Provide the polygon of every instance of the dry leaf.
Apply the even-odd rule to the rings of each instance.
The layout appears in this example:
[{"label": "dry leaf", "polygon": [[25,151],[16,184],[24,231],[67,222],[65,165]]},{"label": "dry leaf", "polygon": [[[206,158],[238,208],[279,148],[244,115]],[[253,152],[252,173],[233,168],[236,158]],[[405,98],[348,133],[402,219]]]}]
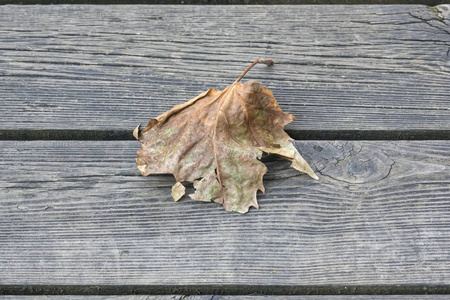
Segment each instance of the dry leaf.
[{"label": "dry leaf", "polygon": [[179,182],[177,182],[172,188],[172,196],[174,200],[174,201],[178,201],[185,193],[185,187]]},{"label": "dry leaf", "polygon": [[142,175],[172,173],[177,181],[172,190],[173,199],[177,200],[182,197],[185,191],[182,181],[192,182],[196,190],[190,197],[195,200],[220,202],[227,211],[247,212],[250,206],[258,208],[256,196],[258,189],[264,192],[263,177],[267,170],[266,166],[259,160],[263,152],[277,154],[291,161],[291,167],[308,174],[313,178],[318,179],[310,167],[293,145],[290,138],[283,130],[284,126],[293,121],[294,117],[282,111],[270,90],[256,81],[239,82],[249,69],[259,62],[271,63],[257,59],[242,74],[235,82],[222,91],[211,89],[184,103],[176,106],[154,119],[150,120],[147,126],[139,133],[139,126],[133,133],[142,144],[137,153],[136,164]]}]

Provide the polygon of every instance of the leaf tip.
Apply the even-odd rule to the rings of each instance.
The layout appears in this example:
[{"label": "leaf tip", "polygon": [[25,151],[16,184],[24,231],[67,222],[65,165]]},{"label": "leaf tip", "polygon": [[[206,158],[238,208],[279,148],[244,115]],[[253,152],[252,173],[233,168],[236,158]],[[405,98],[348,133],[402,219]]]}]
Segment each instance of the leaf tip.
[{"label": "leaf tip", "polygon": [[139,124],[133,131],[133,136],[134,136],[136,140],[139,140],[139,136],[141,124]]},{"label": "leaf tip", "polygon": [[141,174],[141,175],[146,176],[150,174],[151,173],[147,172],[147,164],[142,160],[138,157],[136,159],[136,165]]},{"label": "leaf tip", "polygon": [[177,182],[172,188],[172,198],[176,201],[180,200],[185,193],[186,188],[179,182]]}]

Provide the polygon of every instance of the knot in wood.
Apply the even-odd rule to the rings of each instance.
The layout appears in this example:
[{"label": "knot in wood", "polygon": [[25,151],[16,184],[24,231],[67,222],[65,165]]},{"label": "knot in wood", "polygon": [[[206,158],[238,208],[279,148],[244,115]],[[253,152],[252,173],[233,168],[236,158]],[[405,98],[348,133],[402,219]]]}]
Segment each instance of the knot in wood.
[{"label": "knot in wood", "polygon": [[317,152],[318,159],[317,167],[321,174],[332,179],[352,184],[362,184],[366,183],[377,182],[385,178],[389,175],[394,163],[381,149],[376,149],[362,146],[359,142],[330,142],[325,144],[316,145],[316,150],[320,145],[321,151]]}]

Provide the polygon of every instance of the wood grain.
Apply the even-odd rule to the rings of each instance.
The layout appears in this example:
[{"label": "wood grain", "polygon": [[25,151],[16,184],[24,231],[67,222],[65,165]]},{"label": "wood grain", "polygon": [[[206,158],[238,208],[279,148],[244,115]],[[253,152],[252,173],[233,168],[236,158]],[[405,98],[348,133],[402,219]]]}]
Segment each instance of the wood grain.
[{"label": "wood grain", "polygon": [[279,286],[338,285],[342,287],[350,285],[447,285],[450,281],[450,227],[450,145],[450,141],[404,142],[296,142],[297,146],[321,177],[321,181],[315,181],[288,168],[288,163],[269,156],[263,158],[270,170],[265,177],[266,194],[259,196],[260,210],[245,214],[227,213],[215,203],[199,203],[186,198],[175,204],[170,197],[170,188],[174,181],[171,175],[140,177],[134,163],[138,142],[11,142],[0,142],[0,241],[0,285],[121,285],[168,286],[189,285],[197,287],[247,285]]},{"label": "wood grain", "polygon": [[0,113],[0,130],[20,129],[24,130],[43,129],[131,130],[139,123],[146,124],[149,119],[211,87],[222,89],[232,82],[252,60],[259,56],[276,60],[275,67],[257,66],[247,75],[246,80],[255,79],[272,89],[282,108],[298,117],[288,128],[292,131],[307,130],[450,130],[450,69],[449,65],[450,27],[445,5],[431,9],[425,6],[149,6],[62,6],[0,6],[0,99],[2,106]]},{"label": "wood grain", "polygon": [[350,300],[412,300],[443,300],[448,299],[448,295],[353,295],[355,296],[349,295],[343,296],[333,295],[327,296],[323,295],[317,296],[313,295],[303,296],[288,296],[282,295],[284,296],[215,296],[211,300],[233,300],[237,299],[246,300],[280,300],[284,299],[289,300]]},{"label": "wood grain", "polygon": [[287,5],[324,4],[330,4],[334,5],[339,4],[379,4],[383,5],[390,4],[414,4],[434,6],[440,4],[446,4],[447,0],[363,0],[365,1],[359,0],[245,0],[244,2],[240,0],[144,0],[65,0],[0,0],[0,5],[11,4],[22,5],[37,4],[41,5],[72,4],[105,4],[109,5],[120,4],[148,4],[155,5],[166,4],[201,5],[209,4],[207,5],[240,5],[244,4],[249,5]]},{"label": "wood grain", "polygon": [[[210,295],[202,296],[176,295],[139,295],[117,296],[112,295],[110,296],[74,296],[76,295],[64,296],[59,295],[57,296],[0,296],[0,300],[218,300],[222,300],[222,296],[208,296]],[[440,300],[442,299],[436,298],[422,298],[428,300]],[[237,298],[242,296],[234,296]],[[373,300],[368,298],[367,300]],[[401,297],[399,300],[403,300]],[[310,300],[316,300],[315,298]],[[341,300],[340,298],[335,300]],[[360,300],[366,300],[365,298]]]}]

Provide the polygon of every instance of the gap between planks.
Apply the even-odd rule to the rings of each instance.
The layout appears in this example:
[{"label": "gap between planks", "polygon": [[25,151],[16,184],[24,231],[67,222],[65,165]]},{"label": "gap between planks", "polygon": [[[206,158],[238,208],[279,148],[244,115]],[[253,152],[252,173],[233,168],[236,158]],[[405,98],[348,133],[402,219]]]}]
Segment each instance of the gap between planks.
[{"label": "gap between planks", "polygon": [[253,294],[249,295],[121,295],[96,296],[88,295],[83,296],[79,295],[75,296],[74,295],[66,296],[61,295],[57,296],[0,296],[0,300],[448,300],[448,296],[444,295],[359,295],[347,295],[343,296],[335,295],[322,295],[318,296],[316,295],[292,296],[284,295],[280,296],[274,295],[268,295]]},{"label": "gap between planks", "polygon": [[[290,137],[296,140],[389,140],[393,141],[398,140],[450,140],[450,130],[333,130],[304,130],[300,131],[296,130],[286,130]],[[118,141],[135,140],[131,130],[0,130],[0,140],[24,141],[29,140],[66,140],[107,141],[105,140]]]},{"label": "gap between planks", "polygon": [[[233,300],[237,299],[254,300],[279,300],[283,299],[302,300],[408,300],[441,300],[448,299],[446,295],[450,294],[450,287],[446,285],[439,286],[417,285],[411,286],[387,285],[379,286],[375,285],[369,286],[258,286],[236,286],[222,285],[188,286],[116,286],[112,285],[104,286],[97,285],[93,286],[61,285],[54,286],[46,285],[9,286],[5,285],[0,285],[0,300],[17,300],[13,295],[46,295],[46,300],[59,299],[63,300],[68,299],[87,300],[86,296],[92,296],[109,295],[109,297],[93,297],[92,300],[167,300],[171,299],[182,300]],[[53,298],[52,295],[70,295],[70,298]],[[306,295],[301,297],[287,296],[285,295]],[[31,297],[30,300],[39,300],[39,297]],[[10,295],[10,297],[2,297],[1,295]],[[132,296],[122,296],[118,295],[134,295]],[[183,296],[185,295],[198,295],[196,296]]]}]

